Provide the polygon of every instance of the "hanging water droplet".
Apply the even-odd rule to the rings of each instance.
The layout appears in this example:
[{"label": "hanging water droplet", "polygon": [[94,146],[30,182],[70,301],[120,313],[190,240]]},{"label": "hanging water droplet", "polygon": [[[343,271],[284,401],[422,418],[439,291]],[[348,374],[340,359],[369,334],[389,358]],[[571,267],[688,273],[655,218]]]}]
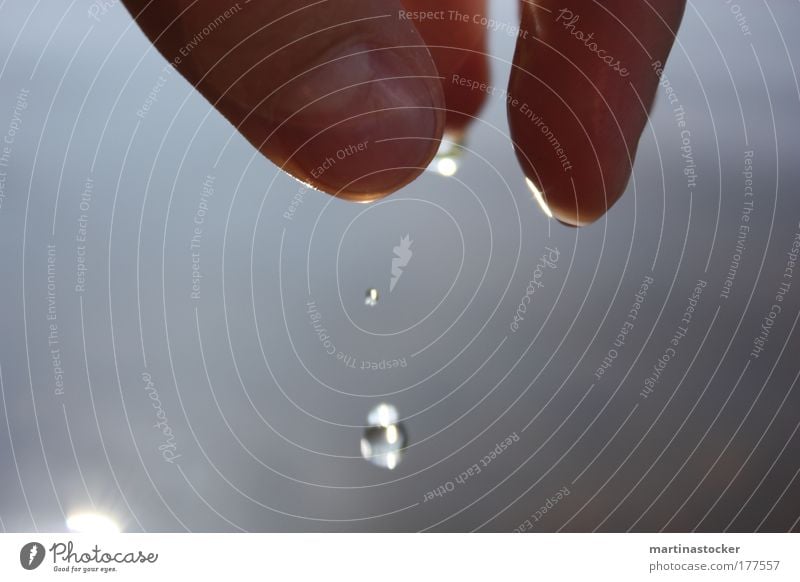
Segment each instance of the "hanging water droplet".
[{"label": "hanging water droplet", "polygon": [[448,177],[452,177],[457,173],[458,169],[458,164],[454,158],[448,157],[440,159],[436,162],[436,167],[438,172],[443,176]]},{"label": "hanging water droplet", "polygon": [[458,172],[460,159],[463,155],[463,147],[465,143],[465,135],[451,135],[446,133],[443,137],[438,151],[434,159],[429,167],[444,177],[452,177]]},{"label": "hanging water droplet", "polygon": [[371,288],[367,290],[365,298],[365,305],[372,307],[376,306],[378,302],[379,298],[379,294],[378,290],[374,288]]},{"label": "hanging water droplet", "polygon": [[370,426],[365,429],[360,445],[362,457],[379,467],[386,468],[392,470],[398,465],[402,458],[403,450],[407,443],[407,434],[402,424],[397,422],[399,417],[396,409],[388,404],[380,404],[369,412],[368,419]]}]

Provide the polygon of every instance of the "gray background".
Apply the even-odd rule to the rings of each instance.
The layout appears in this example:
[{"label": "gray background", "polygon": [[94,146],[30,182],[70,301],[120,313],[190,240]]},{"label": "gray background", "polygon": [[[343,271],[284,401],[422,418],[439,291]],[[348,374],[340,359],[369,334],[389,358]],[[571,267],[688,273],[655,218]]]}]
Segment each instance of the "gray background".
[{"label": "gray background", "polygon": [[[800,401],[797,321],[800,281],[793,283],[759,359],[748,357],[779,286],[800,218],[800,94],[795,67],[800,60],[800,3],[739,1],[752,35],[743,35],[730,6],[720,1],[690,3],[666,73],[684,108],[698,170],[698,186],[688,193],[680,136],[663,90],[641,141],[635,172],[625,197],[603,221],[577,231],[547,220],[530,196],[508,142],[503,101],[493,98],[472,129],[460,170],[453,179],[431,172],[383,202],[363,207],[307,190],[291,221],[283,216],[301,186],[262,157],[176,73],[170,76],[144,120],[136,115],[166,65],[119,4],[94,21],[85,1],[0,1],[0,135],[7,135],[20,89],[30,90],[13,143],[0,219],[0,352],[3,413],[0,417],[0,524],[6,531],[63,530],[66,515],[90,508],[113,516],[126,531],[240,530],[275,531],[513,530],[529,519],[533,531],[797,530],[800,513]],[[395,471],[380,469],[360,458],[359,441],[369,410],[381,401],[397,406],[411,441]],[[719,298],[734,250],[744,197],[743,156],[753,150],[755,199],[749,236],[729,300]],[[673,336],[698,278],[708,282],[692,324],[650,398],[640,397],[645,379]],[[352,369],[325,353],[306,311],[313,300],[336,349],[360,361],[406,358],[407,367],[383,371]],[[646,276],[655,279],[629,340],[603,378],[594,378]],[[55,245],[55,305],[65,393],[57,395],[48,336],[48,245]],[[192,300],[191,231],[207,175],[215,179],[199,252],[202,275],[200,300]],[[508,328],[545,247],[559,249],[557,268],[547,268],[518,332]],[[173,435],[177,460],[166,463],[143,373],[150,373]],[[491,35],[494,82],[504,87],[515,38],[501,32]],[[408,233],[415,253],[394,291],[389,294],[392,248]],[[78,218],[88,215],[87,288],[76,293]],[[520,439],[463,485],[453,480],[515,432]],[[537,521],[530,517],[564,486],[571,492]],[[495,2],[492,16],[510,22],[516,18],[514,2]],[[88,177],[95,184],[89,210],[82,213],[79,202]],[[363,305],[364,291],[373,286],[382,293],[376,308]],[[450,482],[454,490],[425,502],[426,493]]]}]

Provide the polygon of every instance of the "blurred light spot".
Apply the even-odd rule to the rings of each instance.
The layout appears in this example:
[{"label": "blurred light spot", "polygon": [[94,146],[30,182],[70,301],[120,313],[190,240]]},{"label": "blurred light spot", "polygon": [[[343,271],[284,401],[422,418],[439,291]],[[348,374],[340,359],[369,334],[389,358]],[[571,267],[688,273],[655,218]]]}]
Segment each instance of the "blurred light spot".
[{"label": "blurred light spot", "polygon": [[360,445],[362,457],[366,459],[372,456],[372,450],[371,446],[369,442],[366,438],[362,438]]},{"label": "blurred light spot", "polygon": [[375,426],[387,427],[397,422],[398,418],[398,413],[395,407],[389,404],[381,403],[370,411],[367,420],[368,424]]},{"label": "blurred light spot", "polygon": [[386,429],[386,439],[389,444],[395,444],[398,440],[398,431],[396,425],[389,425]]},{"label": "blurred light spot", "polygon": [[371,288],[367,290],[365,300],[365,305],[372,307],[376,306],[378,302],[379,298],[379,293],[377,289]]},{"label": "blurred light spot", "polygon": [[441,159],[437,161],[437,165],[436,167],[439,174],[446,177],[452,177],[457,173],[458,169],[458,164],[454,159],[450,157],[446,157]]},{"label": "blurred light spot", "polygon": [[399,464],[402,458],[403,450],[407,443],[407,435],[402,423],[398,423],[398,412],[392,405],[382,403],[370,411],[368,418],[369,426],[365,429],[360,444],[360,448],[362,457],[376,466],[392,470]]},{"label": "blurred light spot", "polygon": [[100,514],[90,513],[81,513],[72,515],[67,518],[66,524],[69,530],[76,533],[120,533],[120,528],[116,523],[108,517]]},{"label": "blurred light spot", "polygon": [[459,160],[464,154],[465,135],[461,134],[453,135],[445,133],[440,143],[436,156],[427,169],[433,171],[445,177],[452,177],[459,171]]},{"label": "blurred light spot", "polygon": [[549,217],[547,218],[553,218],[553,215],[546,202],[542,193],[529,178],[526,177],[526,182],[529,188],[533,193],[535,199],[544,213]]}]

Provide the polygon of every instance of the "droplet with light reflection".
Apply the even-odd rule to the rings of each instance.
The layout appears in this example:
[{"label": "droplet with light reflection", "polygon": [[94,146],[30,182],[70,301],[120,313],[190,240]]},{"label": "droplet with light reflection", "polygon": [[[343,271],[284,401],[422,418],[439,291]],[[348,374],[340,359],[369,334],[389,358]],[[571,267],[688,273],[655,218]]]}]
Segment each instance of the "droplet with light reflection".
[{"label": "droplet with light reflection", "polygon": [[397,422],[399,417],[397,411],[393,406],[383,403],[371,410],[368,416],[368,422],[371,426],[366,427],[360,445],[362,457],[378,467],[393,470],[401,461],[404,448],[408,440],[406,431],[402,423]]},{"label": "droplet with light reflection", "polygon": [[86,512],[88,513],[79,513],[70,515],[67,519],[66,524],[69,530],[76,533],[119,533],[121,528],[110,518],[102,514]]},{"label": "droplet with light reflection", "polygon": [[368,415],[367,421],[369,425],[386,427],[392,424],[396,424],[398,420],[399,416],[398,412],[395,407],[390,404],[381,403],[370,411]]},{"label": "droplet with light reflection", "polygon": [[429,168],[434,171],[445,177],[452,177],[458,172],[459,166],[459,160],[463,154],[463,146],[465,142],[464,136],[459,137],[445,134],[442,139],[439,149]]},{"label": "droplet with light reflection", "polygon": [[372,307],[376,306],[379,300],[380,296],[378,290],[374,288],[371,288],[367,290],[365,298],[365,303],[368,307]]},{"label": "droplet with light reflection", "polygon": [[455,159],[451,158],[442,158],[436,162],[436,167],[438,172],[443,176],[447,177],[451,177],[455,175],[458,170],[458,165]]},{"label": "droplet with light reflection", "polygon": [[532,191],[534,198],[539,205],[541,209],[545,214],[549,218],[553,218],[553,214],[548,205],[545,199],[543,194],[530,179],[526,177],[525,179],[527,184],[528,188]]}]

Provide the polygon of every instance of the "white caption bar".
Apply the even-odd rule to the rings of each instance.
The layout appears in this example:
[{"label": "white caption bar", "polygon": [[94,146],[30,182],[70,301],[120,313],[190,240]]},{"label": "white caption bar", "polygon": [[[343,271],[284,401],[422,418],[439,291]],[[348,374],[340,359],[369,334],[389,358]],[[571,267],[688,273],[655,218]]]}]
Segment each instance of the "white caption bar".
[{"label": "white caption bar", "polygon": [[723,579],[800,581],[800,536],[789,534],[415,534],[140,534],[100,535],[0,534],[0,580],[90,579],[95,580],[182,580],[193,574],[211,580],[224,576],[226,580],[251,579],[351,581],[367,580],[408,582],[415,579],[478,580],[608,580],[630,581],[709,580]]}]

